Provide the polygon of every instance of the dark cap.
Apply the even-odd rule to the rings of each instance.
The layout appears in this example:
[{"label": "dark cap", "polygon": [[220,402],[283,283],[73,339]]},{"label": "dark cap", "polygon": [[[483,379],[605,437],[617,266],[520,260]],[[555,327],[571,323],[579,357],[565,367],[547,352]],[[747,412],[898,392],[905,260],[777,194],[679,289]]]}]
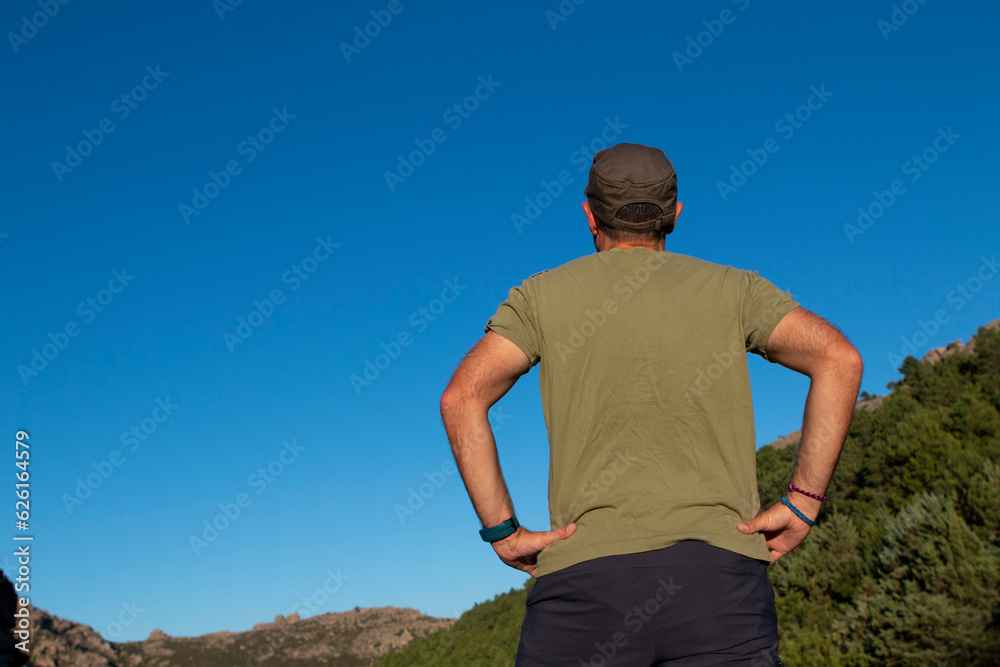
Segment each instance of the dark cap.
[{"label": "dark cap", "polygon": [[[676,173],[672,164],[666,157],[662,150],[637,144],[622,143],[597,152],[594,156],[585,195],[590,202],[592,211],[599,221],[608,226],[636,232],[659,231],[673,222],[676,215],[677,187]],[[616,217],[622,206],[634,203],[650,203],[659,206],[663,213],[657,219],[640,223],[625,222]]]}]

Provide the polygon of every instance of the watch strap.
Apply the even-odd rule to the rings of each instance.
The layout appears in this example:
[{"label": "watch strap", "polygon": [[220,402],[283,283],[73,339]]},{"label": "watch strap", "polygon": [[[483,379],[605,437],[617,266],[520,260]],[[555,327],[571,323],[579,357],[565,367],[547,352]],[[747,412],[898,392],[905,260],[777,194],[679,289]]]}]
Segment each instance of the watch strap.
[{"label": "watch strap", "polygon": [[495,526],[481,529],[479,533],[483,541],[492,543],[505,538],[513,534],[517,530],[520,525],[515,515],[511,518]]}]

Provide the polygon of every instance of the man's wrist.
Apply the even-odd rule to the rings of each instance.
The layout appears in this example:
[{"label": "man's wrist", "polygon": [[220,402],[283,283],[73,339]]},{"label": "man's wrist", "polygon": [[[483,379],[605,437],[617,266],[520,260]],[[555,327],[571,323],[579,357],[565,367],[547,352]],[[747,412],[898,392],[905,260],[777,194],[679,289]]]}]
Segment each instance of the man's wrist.
[{"label": "man's wrist", "polygon": [[799,508],[795,504],[791,502],[787,496],[781,496],[780,503],[797,516],[797,518],[809,526],[810,528],[815,525],[816,521],[808,516]]},{"label": "man's wrist", "polygon": [[809,518],[815,522],[820,512],[822,502],[798,492],[790,490],[786,494],[787,498],[801,511]]}]

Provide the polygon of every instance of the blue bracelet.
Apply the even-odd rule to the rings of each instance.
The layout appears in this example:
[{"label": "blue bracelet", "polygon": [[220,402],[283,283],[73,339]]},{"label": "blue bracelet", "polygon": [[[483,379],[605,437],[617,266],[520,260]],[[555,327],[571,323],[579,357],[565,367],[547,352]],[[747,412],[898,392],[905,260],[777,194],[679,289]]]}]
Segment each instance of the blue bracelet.
[{"label": "blue bracelet", "polygon": [[807,517],[784,496],[782,496],[781,499],[782,504],[789,508],[804,522],[811,527],[815,525],[815,521],[812,520]]},{"label": "blue bracelet", "polygon": [[505,538],[513,534],[520,526],[516,516],[512,516],[511,518],[495,526],[481,529],[479,533],[483,541],[492,543]]}]

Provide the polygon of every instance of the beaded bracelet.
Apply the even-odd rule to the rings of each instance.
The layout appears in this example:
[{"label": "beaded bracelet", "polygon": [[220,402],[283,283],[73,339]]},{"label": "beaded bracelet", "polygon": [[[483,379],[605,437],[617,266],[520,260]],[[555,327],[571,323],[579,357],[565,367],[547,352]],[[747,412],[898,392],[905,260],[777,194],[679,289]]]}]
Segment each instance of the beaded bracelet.
[{"label": "beaded bracelet", "polygon": [[815,521],[810,519],[796,507],[783,495],[781,498],[782,505],[783,504],[789,508],[804,522],[811,527],[815,525]]},{"label": "beaded bracelet", "polygon": [[800,488],[793,484],[789,484],[788,487],[790,490],[801,494],[811,498],[822,502],[829,499],[829,495],[818,495],[804,490]]}]

